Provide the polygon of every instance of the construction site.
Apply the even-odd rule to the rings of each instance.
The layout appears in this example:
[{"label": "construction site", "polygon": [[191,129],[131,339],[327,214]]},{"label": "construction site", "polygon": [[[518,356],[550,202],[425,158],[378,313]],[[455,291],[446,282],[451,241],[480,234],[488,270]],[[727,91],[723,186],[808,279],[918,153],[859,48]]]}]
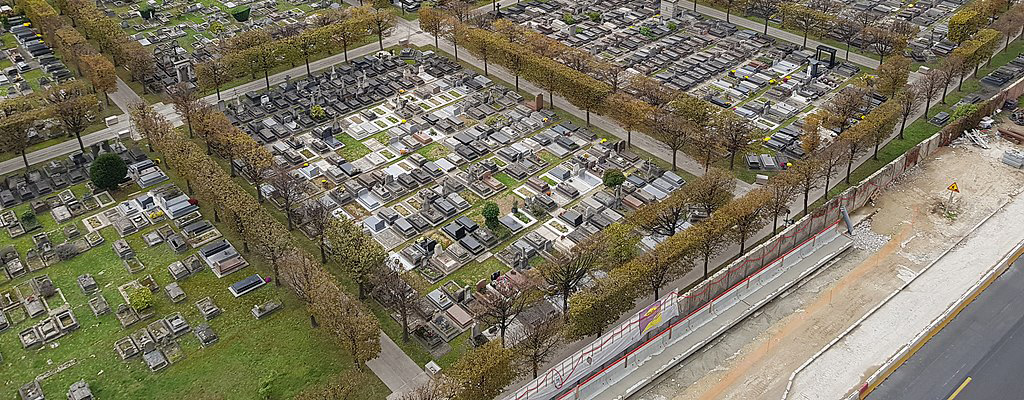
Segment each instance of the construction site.
[{"label": "construction site", "polygon": [[916,165],[906,170],[885,189],[873,193],[865,205],[851,212],[854,228],[852,247],[703,348],[651,382],[632,398],[650,400],[679,399],[780,399],[851,398],[867,386],[867,382],[886,361],[948,309],[1024,238],[1015,227],[1024,208],[1024,200],[1018,196],[1024,186],[1021,151],[1024,134],[1020,112],[1004,111],[991,120],[984,120],[980,129],[953,141],[951,146],[937,148]]}]

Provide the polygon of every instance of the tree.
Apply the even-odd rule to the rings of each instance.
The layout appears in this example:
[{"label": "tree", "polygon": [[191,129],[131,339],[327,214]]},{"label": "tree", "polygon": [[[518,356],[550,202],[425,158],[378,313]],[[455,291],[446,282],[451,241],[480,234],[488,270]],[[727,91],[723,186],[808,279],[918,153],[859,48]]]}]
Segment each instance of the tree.
[{"label": "tree", "polygon": [[571,297],[566,315],[567,321],[564,330],[566,337],[571,340],[578,339],[593,335],[600,335],[604,332],[604,328],[613,323],[624,313],[629,311],[633,307],[639,280],[632,262],[629,266],[612,270],[609,278],[598,280],[597,286],[575,294]]},{"label": "tree", "polygon": [[435,42],[435,47],[440,48],[439,43],[439,36],[443,33],[444,21],[444,15],[432,6],[428,5],[424,5],[418,12],[419,16],[419,22],[421,29],[434,36]]},{"label": "tree", "polygon": [[505,348],[495,340],[483,345],[469,351],[449,368],[447,375],[455,382],[458,388],[455,399],[464,400],[490,399],[496,397],[519,375],[515,363],[516,355],[514,350]]},{"label": "tree", "polygon": [[851,15],[849,14],[838,18],[834,27],[834,32],[838,32],[846,46],[844,59],[849,60],[850,46],[857,41],[859,34],[865,26],[861,24],[857,15],[867,13],[867,10],[860,13]]},{"label": "tree", "polygon": [[[818,187],[819,180],[822,175],[823,163],[820,158],[814,157],[809,157],[796,164],[795,168],[789,170],[796,178],[799,190],[803,193],[803,213],[806,215],[808,211],[810,192]],[[827,196],[827,188],[826,190],[826,198]]]},{"label": "tree", "polygon": [[636,272],[651,291],[656,301],[660,298],[660,289],[669,282],[689,272],[693,268],[692,259],[692,254],[687,253],[684,257],[672,259],[660,256],[658,251],[652,251],[645,261],[633,264],[638,267]]},{"label": "tree", "polygon": [[104,56],[98,54],[82,55],[79,60],[83,74],[88,78],[95,90],[101,92],[108,106],[110,101],[108,94],[117,90],[117,78],[113,64]]},{"label": "tree", "polygon": [[345,62],[349,62],[348,51],[349,47],[367,36],[367,18],[365,9],[355,9],[348,15],[345,20],[335,26],[328,38],[335,46],[340,45],[344,56]]},{"label": "tree", "polygon": [[759,135],[751,125],[749,121],[732,112],[724,112],[719,114],[715,121],[716,132],[720,135],[723,149],[728,153],[730,158],[729,167],[730,171],[734,169],[735,159],[737,155],[746,151],[752,147],[752,143],[756,140]]},{"label": "tree", "polygon": [[670,193],[668,197],[659,202],[648,204],[636,211],[632,218],[641,229],[653,235],[668,237],[675,235],[689,215],[688,203],[690,199],[690,185],[686,185],[681,189]]},{"label": "tree", "polygon": [[853,130],[844,135],[839,136],[838,144],[844,145],[848,150],[845,156],[846,167],[847,171],[845,181],[847,185],[851,185],[852,166],[858,157],[865,152],[865,148],[864,143],[870,133],[869,129],[876,124],[872,124],[865,123],[863,127],[857,127],[862,129]]},{"label": "tree", "polygon": [[668,104],[659,107],[648,115],[648,120],[646,125],[653,128],[652,136],[664,144],[672,153],[672,171],[677,170],[677,153],[687,144],[689,137],[688,135],[690,131],[686,129],[685,122],[679,117],[672,112]]},{"label": "tree", "polygon": [[828,192],[831,188],[831,179],[838,173],[840,165],[843,161],[845,153],[845,146],[837,138],[822,146],[817,158],[821,162],[820,177],[824,182],[824,199],[828,200]]},{"label": "tree", "polygon": [[513,73],[515,80],[515,85],[516,91],[519,91],[519,78],[528,65],[528,53],[521,51],[520,46],[508,43],[507,43],[500,47],[502,48],[501,54],[503,63],[508,70]]},{"label": "tree", "polygon": [[0,148],[16,153],[21,155],[26,171],[30,167],[26,153],[29,146],[27,130],[32,126],[40,119],[43,113],[39,110],[18,112],[13,115],[0,118]]},{"label": "tree", "polygon": [[81,86],[58,86],[48,92],[47,97],[53,108],[52,112],[66,132],[76,138],[80,146],[80,150],[84,153],[85,149],[81,134],[89,124],[93,116],[98,103],[95,96],[86,94]]},{"label": "tree", "polygon": [[98,188],[104,190],[114,190],[127,178],[127,166],[121,157],[112,153],[104,153],[97,157],[90,167],[90,176],[94,185]]},{"label": "tree", "polygon": [[877,71],[877,78],[875,82],[875,87],[877,91],[888,99],[893,97],[900,90],[907,85],[907,80],[909,75],[910,61],[908,58],[902,56],[891,57],[881,64]]},{"label": "tree", "polygon": [[969,39],[982,27],[987,23],[987,17],[980,12],[972,5],[963,8],[952,15],[948,22],[948,29],[947,38],[954,43],[960,44]]},{"label": "tree", "polygon": [[611,188],[616,188],[621,185],[625,182],[626,178],[620,169],[614,168],[606,169],[603,175],[602,181],[605,186]]},{"label": "tree", "polygon": [[715,168],[708,171],[705,175],[698,178],[689,184],[689,191],[690,201],[697,206],[704,212],[709,215],[717,209],[729,202],[736,184],[736,179],[728,172],[718,168]]},{"label": "tree", "polygon": [[386,31],[390,29],[394,24],[396,17],[390,9],[376,9],[369,13],[369,21],[371,29],[378,38],[379,47],[382,52],[384,50],[383,43],[383,37]]},{"label": "tree", "polygon": [[[717,124],[717,114],[714,122],[711,122],[712,126],[705,127],[704,129],[696,129],[692,130],[692,139],[689,146],[691,152],[695,154],[699,159],[704,169],[705,173],[708,171],[716,156],[724,152],[723,138]],[[726,112],[730,114],[735,114],[728,111]]]},{"label": "tree", "polygon": [[919,91],[921,87],[919,86],[908,86],[896,94],[895,100],[896,100],[899,107],[900,114],[902,118],[899,133],[899,139],[904,140],[904,132],[908,118],[912,113],[918,109],[920,105],[919,101],[921,97]]},{"label": "tree", "polygon": [[481,321],[488,325],[497,327],[499,331],[502,345],[507,346],[506,341],[506,336],[508,329],[516,318],[533,299],[532,293],[528,291],[523,291],[513,287],[507,287],[502,290],[486,294],[481,300],[484,306],[483,311],[477,316]]},{"label": "tree", "polygon": [[777,174],[769,179],[766,189],[770,194],[765,205],[768,213],[772,215],[772,236],[777,233],[779,216],[785,213],[789,214],[789,204],[796,195],[799,185],[799,174],[788,171],[784,173]]},{"label": "tree", "polygon": [[605,271],[612,270],[629,262],[640,253],[638,246],[642,237],[636,230],[634,225],[627,221],[613,224],[599,232],[601,245],[598,266]]},{"label": "tree", "polygon": [[965,60],[958,54],[954,50],[954,53],[946,57],[942,60],[940,68],[942,72],[940,76],[942,77],[942,96],[940,101],[942,104],[946,104],[946,97],[948,89],[952,82],[956,77],[961,75]]},{"label": "tree", "polygon": [[381,269],[387,268],[388,253],[372,236],[358,228],[346,219],[336,219],[337,223],[333,223],[326,233],[329,243],[329,252],[337,261],[342,270],[358,285],[360,301],[365,299],[375,277],[379,274]]},{"label": "tree", "polygon": [[[308,310],[315,300],[318,293],[319,286],[333,279],[323,268],[321,265],[316,264],[304,256],[298,255],[287,260],[280,272],[281,278],[288,287],[291,288],[298,298],[304,302]],[[310,324],[315,329],[318,325],[314,314],[310,312]]]},{"label": "tree", "polygon": [[216,58],[197,64],[195,68],[197,81],[198,85],[205,90],[215,89],[218,101],[221,100],[220,88],[225,84],[229,83],[231,79],[229,71],[229,66],[223,58]]},{"label": "tree", "polygon": [[[204,111],[205,105],[202,101],[197,92],[188,85],[180,83],[170,87],[167,91],[167,93],[175,109],[186,121],[189,132],[189,138],[193,137],[193,122],[200,113]],[[209,142],[209,136],[203,139]]]},{"label": "tree", "polygon": [[608,103],[619,105],[610,110],[627,134],[626,141],[627,148],[631,147],[631,135],[633,131],[641,128],[650,114],[654,112],[653,106],[646,102],[620,92],[616,92],[609,96]]},{"label": "tree", "polygon": [[554,288],[555,293],[562,297],[562,305],[563,311],[567,310],[569,296],[575,291],[577,284],[587,277],[596,264],[599,254],[594,243],[586,241],[579,244],[570,252],[557,252],[538,267],[539,272],[546,283]]},{"label": "tree", "polygon": [[753,0],[749,2],[748,11],[749,12],[759,17],[764,19],[764,25],[763,34],[767,35],[768,31],[769,21],[774,14],[778,11],[780,6],[784,2],[781,0]]},{"label": "tree", "polygon": [[520,356],[524,364],[532,373],[532,378],[537,379],[540,365],[547,361],[562,341],[561,331],[563,324],[561,319],[542,316],[531,323],[524,324],[523,336],[515,346],[515,350]]},{"label": "tree", "polygon": [[715,217],[707,220],[690,228],[690,230],[696,239],[695,249],[696,255],[700,257],[703,261],[703,279],[706,280],[709,275],[709,263],[711,258],[715,257],[723,251],[728,246],[728,235],[730,232],[728,228],[731,224],[724,218]]},{"label": "tree", "polygon": [[862,37],[865,43],[880,56],[881,60],[884,62],[886,56],[901,52],[907,46],[907,38],[890,28],[870,26],[866,28],[862,31]]},{"label": "tree", "polygon": [[250,243],[255,247],[257,252],[270,262],[274,277],[275,285],[280,286],[281,282],[280,274],[283,262],[288,257],[293,257],[296,250],[292,245],[290,238],[285,232],[277,232],[276,225],[271,225],[275,222],[267,218],[258,220],[252,219],[245,228],[250,235],[245,235],[251,238]]},{"label": "tree", "polygon": [[361,304],[348,298],[334,282],[326,282],[319,285],[318,294],[312,308],[322,326],[333,336],[340,341],[349,354],[356,368],[362,372],[364,363],[375,358],[380,354],[380,332],[377,319]]},{"label": "tree", "polygon": [[825,105],[824,110],[828,112],[824,114],[823,121],[830,127],[837,130],[841,136],[850,125],[852,120],[856,120],[862,113],[867,104],[866,98],[867,94],[867,90],[859,86],[853,85],[848,85],[833,96],[832,100]]},{"label": "tree", "polygon": [[284,168],[276,168],[269,178],[269,183],[273,188],[280,205],[285,214],[289,230],[294,229],[293,220],[293,216],[294,212],[293,208],[296,203],[301,200],[305,189],[306,181],[301,177]]},{"label": "tree", "polygon": [[792,29],[797,29],[803,32],[803,42],[802,47],[806,47],[808,34],[812,31],[816,31],[830,25],[834,18],[833,16],[811,8],[795,3],[785,3],[780,8],[787,14],[783,24]]},{"label": "tree", "polygon": [[495,203],[490,201],[488,201],[483,204],[481,213],[485,220],[485,225],[489,228],[493,230],[498,228],[500,224],[499,220],[500,212],[499,206]]},{"label": "tree", "polygon": [[303,208],[303,219],[302,230],[313,240],[317,243],[320,254],[321,263],[327,263],[327,256],[326,249],[328,244],[326,232],[333,227],[335,218],[332,211],[319,200],[312,201]]},{"label": "tree", "polygon": [[[148,93],[148,86],[145,81],[146,78],[154,76],[156,69],[156,62],[152,53],[135,40],[131,40],[126,43],[125,58],[126,56],[125,64],[131,72],[132,81],[138,81],[142,83],[143,93]],[[116,56],[114,62],[118,62]]]},{"label": "tree", "polygon": [[419,300],[419,292],[413,284],[414,280],[409,276],[410,272],[401,272],[402,267],[399,262],[393,265],[377,269],[374,279],[374,296],[380,300],[382,304],[395,310],[399,315],[400,322],[402,326],[402,342],[409,342],[409,325],[408,318]]},{"label": "tree", "polygon": [[290,39],[290,45],[302,55],[306,67],[307,75],[311,75],[309,63],[310,56],[322,51],[326,44],[326,39],[323,34],[323,31],[316,29],[307,29],[297,36]]},{"label": "tree", "polygon": [[917,88],[913,91],[917,94],[918,100],[925,100],[925,112],[924,116],[927,120],[931,102],[942,88],[945,79],[943,70],[939,69],[930,69],[924,73],[922,77],[916,81],[914,85]]},{"label": "tree", "polygon": [[732,233],[735,239],[740,245],[739,254],[744,254],[745,250],[746,241],[760,229],[766,222],[768,207],[767,207],[771,197],[771,193],[764,189],[758,189],[736,199],[727,206],[733,220]]}]

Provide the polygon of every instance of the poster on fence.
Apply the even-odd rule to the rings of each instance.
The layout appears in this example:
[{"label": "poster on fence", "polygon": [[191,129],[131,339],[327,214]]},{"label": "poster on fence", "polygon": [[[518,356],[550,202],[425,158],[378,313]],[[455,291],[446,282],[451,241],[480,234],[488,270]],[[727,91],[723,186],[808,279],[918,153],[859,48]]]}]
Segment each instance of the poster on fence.
[{"label": "poster on fence", "polygon": [[645,334],[657,327],[662,323],[662,312],[663,300],[657,300],[641,312],[638,325],[639,325],[641,335]]}]

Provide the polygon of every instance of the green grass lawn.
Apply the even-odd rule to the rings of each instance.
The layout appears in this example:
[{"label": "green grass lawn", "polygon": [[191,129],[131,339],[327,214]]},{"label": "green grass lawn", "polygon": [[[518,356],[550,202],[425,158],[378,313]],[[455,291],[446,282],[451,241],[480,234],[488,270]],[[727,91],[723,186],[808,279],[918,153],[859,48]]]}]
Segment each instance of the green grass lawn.
[{"label": "green grass lawn", "polygon": [[12,33],[7,33],[0,35],[0,49],[8,49],[16,47],[17,45],[16,39]]},{"label": "green grass lawn", "polygon": [[[41,320],[27,320],[0,334],[0,348],[7,363],[0,391],[13,398],[19,386],[48,371],[56,373],[42,381],[43,391],[51,398],[60,397],[74,381],[85,379],[97,397],[109,398],[181,398],[226,399],[290,398],[308,386],[320,384],[353,367],[350,360],[334,341],[309,327],[308,316],[302,303],[283,288],[269,285],[236,299],[225,289],[229,284],[250,274],[259,272],[266,276],[268,268],[252,254],[245,257],[254,265],[220,280],[207,270],[179,282],[188,296],[182,303],[173,304],[162,291],[156,293],[155,316],[162,317],[180,311],[193,328],[204,321],[192,303],[209,295],[224,312],[209,323],[221,339],[208,348],[202,348],[192,333],[178,338],[184,358],[158,372],[150,372],[138,357],[122,362],[113,348],[114,341],[140,329],[154,320],[142,321],[123,330],[113,313],[94,317],[87,305],[88,297],[79,290],[75,279],[87,272],[94,276],[104,297],[113,309],[124,302],[116,287],[150,273],[162,287],[172,281],[165,266],[185,255],[176,255],[164,244],[148,249],[141,239],[142,234],[162,226],[166,221],[129,236],[128,241],[146,267],[144,271],[133,275],[129,274],[113,251],[111,243],[120,237],[110,226],[100,231],[107,242],[76,257],[0,285],[0,291],[5,291],[36,276],[48,274],[67,300],[81,327],[50,344],[28,351],[21,349],[16,333]],[[255,320],[248,309],[253,305],[271,299],[283,300],[286,308],[263,320]],[[389,391],[371,374],[364,374],[368,381],[360,387],[358,398],[384,398]],[[3,244],[12,244],[21,251],[32,246],[31,234],[12,239],[1,233]],[[63,228],[47,212],[38,216],[43,231]],[[49,299],[52,308],[59,305],[59,297]],[[55,372],[60,365],[70,365],[59,372]],[[28,205],[16,207],[20,214]],[[125,193],[117,193],[115,198],[125,198]]]},{"label": "green grass lawn", "polygon": [[450,149],[438,142],[434,142],[427,145],[415,151],[415,153],[423,155],[427,160],[435,161],[446,156],[450,153]]},{"label": "green grass lawn", "polygon": [[370,150],[364,144],[347,134],[335,135],[335,138],[342,142],[345,146],[337,152],[350,162],[358,159],[370,153]]}]

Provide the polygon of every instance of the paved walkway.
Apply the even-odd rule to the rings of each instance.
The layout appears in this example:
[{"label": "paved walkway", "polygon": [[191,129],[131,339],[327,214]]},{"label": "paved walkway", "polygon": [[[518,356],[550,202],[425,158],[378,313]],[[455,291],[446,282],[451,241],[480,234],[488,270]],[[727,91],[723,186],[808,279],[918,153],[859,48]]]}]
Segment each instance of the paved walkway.
[{"label": "paved walkway", "polygon": [[381,354],[376,358],[365,363],[385,384],[392,392],[388,399],[400,398],[402,394],[421,385],[429,380],[429,376],[410,358],[406,355],[390,337],[381,331],[380,335],[381,347]]}]

